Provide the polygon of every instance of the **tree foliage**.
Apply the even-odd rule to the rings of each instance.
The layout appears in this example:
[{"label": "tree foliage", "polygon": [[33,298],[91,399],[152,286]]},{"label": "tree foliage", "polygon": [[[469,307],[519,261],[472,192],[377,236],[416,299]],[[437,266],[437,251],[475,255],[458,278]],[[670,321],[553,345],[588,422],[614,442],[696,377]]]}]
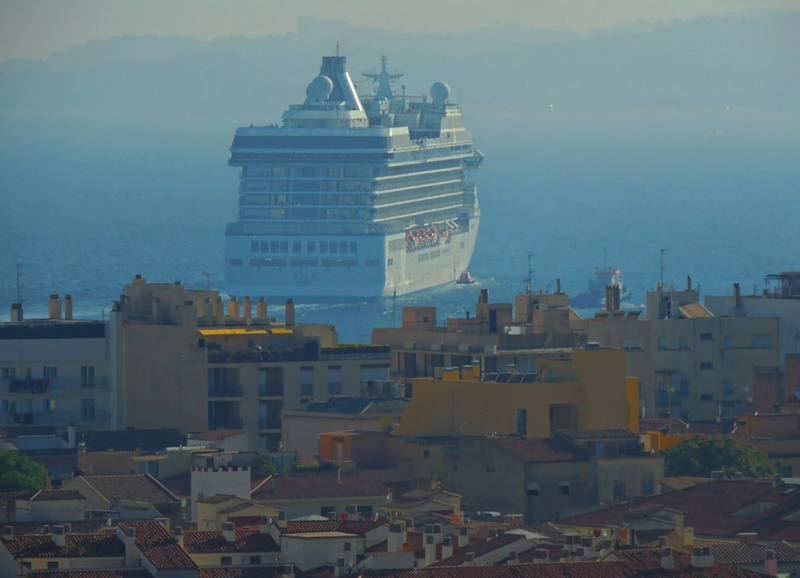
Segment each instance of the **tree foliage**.
[{"label": "tree foliage", "polygon": [[765,477],[770,476],[774,473],[774,469],[766,460],[766,456],[757,450],[732,437],[695,437],[682,440],[680,444],[662,452],[665,459],[665,473],[667,477],[684,476],[709,477],[712,471],[725,470],[729,476],[736,472],[741,472],[746,477]]},{"label": "tree foliage", "polygon": [[47,471],[45,467],[17,451],[0,451],[0,492],[7,492],[26,491],[33,492],[45,488],[47,484]]}]

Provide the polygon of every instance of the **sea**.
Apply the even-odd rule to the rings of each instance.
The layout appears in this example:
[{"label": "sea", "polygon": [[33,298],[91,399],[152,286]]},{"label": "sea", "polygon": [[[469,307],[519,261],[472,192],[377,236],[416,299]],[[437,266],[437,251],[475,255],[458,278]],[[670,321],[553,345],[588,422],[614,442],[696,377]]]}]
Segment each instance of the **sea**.
[{"label": "sea", "polygon": [[[435,305],[439,322],[474,311],[480,289],[488,288],[490,301],[508,302],[525,290],[530,262],[533,290],[553,291],[558,279],[569,294],[581,293],[599,266],[618,268],[633,295],[625,307],[642,308],[645,294],[660,281],[683,288],[689,275],[703,295],[729,294],[737,281],[745,294],[762,290],[766,274],[800,268],[800,112],[772,109],[737,109],[721,104],[716,108],[690,109],[500,109],[463,113],[486,160],[469,178],[478,185],[483,216],[471,271],[478,281],[473,285],[451,285],[408,296],[369,302],[298,305],[297,321],[335,324],[341,342],[369,343],[372,328],[400,325],[404,306]],[[66,113],[0,115],[0,320],[7,320],[12,303],[22,299],[26,318],[45,317],[50,293],[72,294],[76,318],[103,318],[136,273],[153,282],[180,281],[189,288],[224,289],[222,275],[224,224],[235,219],[237,200],[237,171],[226,164],[235,127],[275,120],[228,116],[115,115]],[[283,319],[283,303],[270,303],[270,315]]]}]

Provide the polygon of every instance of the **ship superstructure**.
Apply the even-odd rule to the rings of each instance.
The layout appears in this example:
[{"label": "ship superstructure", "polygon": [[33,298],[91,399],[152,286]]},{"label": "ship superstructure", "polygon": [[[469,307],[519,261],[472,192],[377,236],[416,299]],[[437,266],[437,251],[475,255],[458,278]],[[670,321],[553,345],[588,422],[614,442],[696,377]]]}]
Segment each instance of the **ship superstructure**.
[{"label": "ship superstructure", "polygon": [[430,96],[412,97],[394,92],[391,82],[402,75],[388,73],[384,57],[380,71],[365,74],[377,84],[374,95],[359,97],[343,56],[323,57],[320,73],[307,87],[305,103],[291,106],[282,116],[282,126],[240,127],[235,133],[228,165],[240,168],[238,220],[227,225],[225,252],[225,283],[228,293],[287,297],[307,301],[375,298],[383,296],[401,295],[455,281],[455,272],[466,271],[473,253],[480,217],[476,187],[464,179],[466,170],[479,166],[484,156],[474,148],[471,132],[465,128],[459,107],[449,102],[450,88],[440,81],[431,85]]}]

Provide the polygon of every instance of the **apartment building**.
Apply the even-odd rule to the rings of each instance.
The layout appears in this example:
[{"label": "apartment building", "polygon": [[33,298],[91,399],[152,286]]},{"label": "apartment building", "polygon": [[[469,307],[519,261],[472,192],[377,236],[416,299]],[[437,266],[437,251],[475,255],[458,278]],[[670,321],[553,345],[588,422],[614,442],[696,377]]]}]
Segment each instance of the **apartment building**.
[{"label": "apartment building", "polygon": [[678,290],[665,286],[647,293],[645,314],[609,307],[591,319],[572,322],[576,329],[588,332],[588,339],[605,347],[621,348],[626,351],[627,374],[638,378],[640,385],[641,413],[647,417],[678,417],[686,421],[734,420],[752,397],[757,374],[765,368],[776,367],[780,365],[780,324],[776,317],[724,317],[716,315],[699,302],[699,291],[691,287],[691,280],[687,279],[687,289]]}]

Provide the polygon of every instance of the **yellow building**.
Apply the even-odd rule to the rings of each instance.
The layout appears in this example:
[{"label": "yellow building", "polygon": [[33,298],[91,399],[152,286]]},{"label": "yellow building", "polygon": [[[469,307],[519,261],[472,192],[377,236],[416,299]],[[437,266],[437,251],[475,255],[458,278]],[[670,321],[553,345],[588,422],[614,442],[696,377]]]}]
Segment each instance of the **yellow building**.
[{"label": "yellow building", "polygon": [[413,394],[409,406],[395,430],[396,435],[421,436],[451,436],[497,434],[517,434],[529,437],[548,437],[560,429],[575,429],[584,430],[620,428],[638,432],[638,423],[634,423],[638,401],[635,380],[626,379],[625,352],[617,349],[582,348],[562,352],[562,359],[537,359],[534,372],[481,374],[477,367],[470,371],[462,370],[459,378],[446,371],[443,379],[418,378],[413,380]]}]

